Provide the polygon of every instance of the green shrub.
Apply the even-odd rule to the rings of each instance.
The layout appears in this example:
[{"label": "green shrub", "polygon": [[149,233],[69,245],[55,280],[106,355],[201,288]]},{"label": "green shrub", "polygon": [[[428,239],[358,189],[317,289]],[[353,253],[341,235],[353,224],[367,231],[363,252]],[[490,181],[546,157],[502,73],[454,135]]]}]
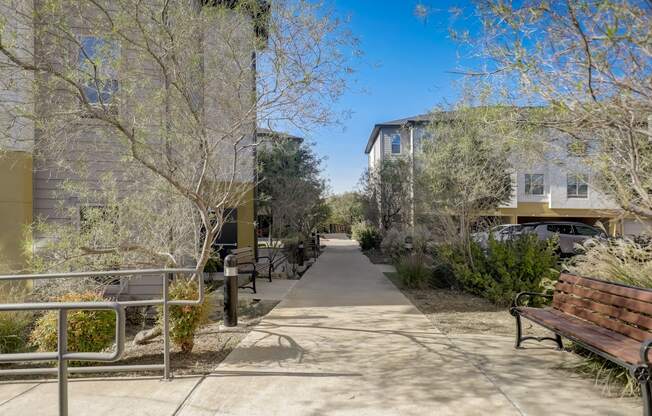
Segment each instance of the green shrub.
[{"label": "green shrub", "polygon": [[[23,352],[27,349],[27,339],[29,335],[29,329],[33,321],[34,316],[32,312],[0,312],[0,354]],[[19,286],[10,284],[3,286],[0,290],[0,303],[19,303],[23,302],[25,291]]]},{"label": "green shrub", "polygon": [[524,235],[517,239],[505,241],[497,241],[490,238],[486,253],[476,242],[471,242],[467,250],[463,250],[461,246],[452,244],[439,246],[437,250],[437,260],[451,270],[455,279],[455,285],[460,289],[485,298],[498,305],[503,306],[509,305],[517,293],[523,291],[543,291],[558,277],[558,273],[555,269],[558,259],[555,253],[555,242],[540,241],[535,235]]},{"label": "green shrub", "polygon": [[[100,352],[112,346],[115,335],[115,312],[106,310],[82,310],[78,311],[69,311],[68,316],[68,350],[78,352]],[[36,347],[38,351],[57,351],[57,337],[58,315],[57,311],[51,311],[42,315],[36,322],[35,326],[30,335],[30,344]],[[96,293],[89,292],[80,294],[70,294],[55,298],[55,302],[96,302],[105,300],[102,296]]]},{"label": "green shrub", "polygon": [[379,248],[382,240],[382,237],[379,230],[375,227],[369,224],[363,222],[352,225],[352,238],[358,241],[362,250],[366,250],[375,249]]},{"label": "green shrub", "polygon": [[[487,261],[489,271],[492,277],[487,288],[486,296],[490,301],[503,306],[509,305],[517,293],[524,291],[542,292],[549,286],[549,282],[557,279],[559,273],[555,268],[559,259],[555,253],[557,243],[553,241],[540,241],[536,235],[527,234],[515,239],[500,242],[493,239],[489,240]],[[534,301],[541,300],[537,297]]]},{"label": "green shrub", "polygon": [[397,272],[404,286],[408,288],[421,289],[426,287],[431,277],[431,271],[427,264],[426,255],[418,252],[416,253],[406,255],[400,258],[396,265]]},{"label": "green shrub", "polygon": [[218,253],[212,253],[212,254],[207,261],[204,267],[204,273],[214,273],[219,272],[222,265],[222,261],[220,258]]},{"label": "green shrub", "polygon": [[395,262],[396,262],[403,256],[407,254],[405,243],[407,237],[410,237],[412,244],[412,252],[426,253],[428,250],[427,244],[430,239],[430,232],[425,226],[417,225],[411,229],[404,230],[395,227],[388,230],[383,238],[380,246],[383,252]]},{"label": "green shrub", "polygon": [[[213,305],[212,304],[209,296],[206,296],[203,303],[199,305],[171,305],[169,308],[169,316],[170,338],[175,346],[179,347],[183,353],[191,353],[194,346],[194,337],[199,327],[209,321],[209,315]],[[186,279],[181,278],[172,282],[169,287],[169,293],[170,299],[183,300],[194,300],[198,298],[199,294],[199,288],[196,280]],[[159,322],[162,322],[162,307],[159,310]]]},{"label": "green shrub", "polygon": [[401,230],[395,227],[388,230],[382,240],[380,246],[384,254],[390,257],[392,261],[397,262],[406,254],[405,243],[405,233]]}]

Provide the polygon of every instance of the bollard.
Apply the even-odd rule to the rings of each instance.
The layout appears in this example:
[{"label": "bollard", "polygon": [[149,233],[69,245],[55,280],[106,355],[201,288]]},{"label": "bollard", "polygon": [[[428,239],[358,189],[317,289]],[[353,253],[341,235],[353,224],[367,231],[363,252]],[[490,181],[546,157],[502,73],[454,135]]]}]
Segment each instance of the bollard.
[{"label": "bollard", "polygon": [[404,241],[404,245],[405,249],[409,252],[411,252],[413,248],[413,240],[411,236],[406,236]]},{"label": "bollard", "polygon": [[224,276],[225,280],[224,287],[224,325],[227,327],[233,327],[237,326],[238,287],[238,273],[236,255],[229,255],[225,257],[224,266]]},{"label": "bollard", "polygon": [[297,262],[299,266],[303,266],[304,262],[304,245],[303,241],[299,241],[297,251]]}]

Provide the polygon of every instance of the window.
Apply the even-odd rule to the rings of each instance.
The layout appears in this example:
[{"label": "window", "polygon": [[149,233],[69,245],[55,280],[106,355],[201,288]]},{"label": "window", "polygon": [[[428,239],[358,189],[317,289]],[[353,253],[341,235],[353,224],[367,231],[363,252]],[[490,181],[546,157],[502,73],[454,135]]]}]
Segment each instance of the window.
[{"label": "window", "polygon": [[602,234],[602,232],[596,228],[584,225],[576,225],[575,228],[576,232],[578,235],[589,236],[593,237]]},{"label": "window", "polygon": [[532,233],[535,232],[536,226],[534,225],[525,225],[527,226],[522,226],[521,231],[524,234]]},{"label": "window", "polygon": [[222,226],[221,230],[215,241],[214,245],[219,246],[237,246],[237,208],[228,208],[224,210],[223,219],[224,222]]},{"label": "window", "polygon": [[549,224],[551,225],[547,225],[547,230],[553,233],[564,234],[573,234],[573,227],[569,224]]},{"label": "window", "polygon": [[399,134],[396,134],[392,136],[391,143],[391,153],[394,154],[400,154],[401,152],[401,139]]},{"label": "window", "polygon": [[587,179],[586,175],[571,173],[567,174],[567,198],[588,198],[588,188]]},{"label": "window", "polygon": [[84,36],[80,38],[81,47],[79,51],[78,61],[79,69],[85,82],[84,89],[84,93],[88,101],[92,104],[108,104],[118,89],[118,84],[116,67],[119,56],[119,47],[117,42],[93,36]]},{"label": "window", "polygon": [[525,195],[544,195],[544,174],[525,174]]}]

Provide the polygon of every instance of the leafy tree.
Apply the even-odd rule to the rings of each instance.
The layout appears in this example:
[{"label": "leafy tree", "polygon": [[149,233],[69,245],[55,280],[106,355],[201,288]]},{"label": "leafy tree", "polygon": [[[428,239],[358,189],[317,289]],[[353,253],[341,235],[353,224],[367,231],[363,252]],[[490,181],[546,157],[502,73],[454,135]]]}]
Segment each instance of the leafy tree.
[{"label": "leafy tree", "polygon": [[[70,176],[61,200],[103,205],[108,208],[89,212],[80,234],[75,206],[57,207],[70,222],[43,221],[36,224],[38,267],[43,270],[61,270],[194,264],[200,272],[211,255],[211,244],[219,234],[229,208],[240,205],[254,185],[253,138],[257,122],[295,124],[308,128],[335,120],[331,104],[344,90],[349,70],[343,48],[355,47],[353,39],[333,13],[312,2],[284,0],[265,2],[256,0],[218,1],[117,0],[113,1],[75,0],[22,1],[0,0],[0,133],[0,145],[26,139],[20,135],[34,128],[36,138],[26,150],[33,151],[37,163],[47,163],[54,174]],[[105,169],[106,154],[111,156],[109,173]]]},{"label": "leafy tree", "polygon": [[356,192],[346,192],[341,194],[332,196],[327,199],[327,203],[330,208],[330,215],[328,221],[332,224],[338,224],[347,226],[349,228],[354,224],[364,220],[363,203],[362,196]]},{"label": "leafy tree", "polygon": [[[475,219],[481,216],[492,215],[498,206],[508,201],[512,195],[512,186],[511,167],[506,149],[500,133],[489,120],[496,114],[501,114],[503,110],[499,108],[470,108],[462,106],[456,109],[444,120],[439,121],[435,113],[429,128],[432,139],[422,144],[423,151],[419,161],[419,168],[417,178],[419,192],[418,199],[421,213],[433,219],[447,239],[461,242],[464,247],[470,248],[470,232]],[[470,251],[467,250],[471,261]]]},{"label": "leafy tree", "polygon": [[322,161],[308,144],[289,141],[288,140],[261,147],[258,153],[259,190],[260,212],[268,214],[271,218],[270,237],[286,237],[292,235],[308,236],[312,231],[325,221],[328,216],[328,208],[325,203],[324,194],[326,186],[324,180],[320,177]]},{"label": "leafy tree", "polygon": [[379,224],[383,231],[387,231],[395,225],[407,224],[409,220],[409,213],[412,201],[411,194],[411,161],[407,158],[383,159],[379,165],[372,169],[368,169],[362,176],[360,181],[361,185],[366,219],[375,224]]},{"label": "leafy tree", "polygon": [[[566,1],[531,0],[519,2],[496,0],[477,0],[476,11],[484,30],[479,37],[462,37],[480,48],[478,52],[486,66],[480,70],[465,71],[471,75],[500,88],[500,99],[516,103],[543,104],[544,108],[524,119],[523,123],[535,127],[530,135],[519,134],[514,140],[534,144],[542,142],[548,146],[542,150],[550,157],[551,150],[566,152],[566,145],[579,143],[585,151],[576,155],[595,172],[591,185],[612,196],[623,209],[639,217],[652,219],[652,130],[650,126],[652,110],[652,55],[650,49],[650,29],[652,25],[652,5],[649,1],[627,0],[612,1],[608,0]],[[549,131],[559,132],[551,135]]]}]

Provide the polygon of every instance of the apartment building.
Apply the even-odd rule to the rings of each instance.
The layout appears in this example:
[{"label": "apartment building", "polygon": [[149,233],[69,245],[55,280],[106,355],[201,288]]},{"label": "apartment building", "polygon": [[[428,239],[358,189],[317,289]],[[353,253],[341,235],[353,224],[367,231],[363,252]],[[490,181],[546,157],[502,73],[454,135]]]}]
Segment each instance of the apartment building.
[{"label": "apartment building", "polygon": [[[83,226],[85,208],[99,205],[89,197],[82,197],[67,191],[67,184],[81,182],[88,190],[100,189],[102,175],[108,172],[115,177],[119,192],[134,192],[125,172],[129,167],[123,161],[129,150],[118,144],[98,123],[79,121],[83,126],[76,131],[78,137],[56,157],[39,151],[39,142],[42,138],[39,127],[23,118],[23,124],[18,125],[2,107],[3,103],[23,102],[28,110],[40,115],[51,110],[50,96],[41,96],[28,79],[22,78],[20,82],[0,84],[0,146],[0,258],[0,271],[19,270],[25,265],[30,250],[24,246],[33,240],[32,249],[37,249],[41,235],[25,235],[27,227],[37,218]],[[231,127],[234,120],[244,120],[236,133],[245,137],[238,142],[244,150],[238,154],[236,179],[251,186],[246,195],[229,210],[229,223],[225,226],[218,242],[233,246],[255,246],[255,153],[252,145],[256,140],[255,114],[246,117],[242,115],[255,99],[255,52],[251,38],[264,36],[264,30],[252,23],[252,16],[241,10],[233,9],[231,13],[215,15],[215,27],[202,35],[204,47],[230,54],[230,60],[241,59],[238,70],[245,74],[238,78],[238,82],[231,82],[227,73],[234,65],[221,65],[214,52],[203,64],[204,76],[198,83],[196,96],[192,97],[205,115],[206,128],[218,133]],[[79,50],[65,51],[82,66],[92,64],[96,53],[110,51],[120,57],[123,64],[132,67],[143,64],[134,58],[128,45],[105,39],[95,32],[91,35],[81,27],[71,24],[80,31],[76,35],[79,42]],[[18,17],[21,13],[20,7],[30,8],[29,2],[16,2],[25,5],[1,10],[7,18],[8,26],[5,30],[18,34],[19,49],[26,59],[39,59],[46,48],[51,47],[36,28]],[[116,70],[112,81],[88,89],[85,94],[91,103],[109,103],[112,96],[120,93],[120,71]],[[122,289],[131,295],[146,295],[151,290],[158,291],[158,283],[145,281]],[[82,160],[88,174],[82,175],[69,169],[61,169],[59,161],[63,158],[72,165]],[[199,7],[233,7],[237,2],[216,0],[198,2]],[[15,70],[5,65],[0,57],[0,78],[9,79]],[[155,74],[142,85],[151,85],[161,81]],[[229,44],[222,44],[227,35],[222,36],[218,31],[228,31]],[[142,68],[143,74],[154,73],[150,68]],[[215,162],[230,166],[229,159]],[[125,103],[125,107],[115,111],[132,111]],[[233,50],[239,44],[240,50]]]},{"label": "apartment building", "polygon": [[[523,162],[515,154],[512,160],[515,169],[513,175],[514,185],[513,196],[509,202],[490,215],[500,217],[503,223],[520,223],[550,220],[577,221],[592,225],[599,221],[607,228],[612,235],[636,235],[645,231],[646,227],[632,218],[625,217],[617,205],[604,194],[590,186],[590,170],[581,164],[581,159],[567,150],[566,146],[560,146],[560,150],[555,154],[550,156],[550,160],[537,163]],[[433,115],[427,114],[379,123],[373,127],[365,149],[370,170],[379,165],[382,161],[390,158],[407,157],[418,161],[419,150],[424,140],[435,140],[428,131],[428,125],[433,121],[444,122],[454,116],[454,113],[443,112]]]}]

